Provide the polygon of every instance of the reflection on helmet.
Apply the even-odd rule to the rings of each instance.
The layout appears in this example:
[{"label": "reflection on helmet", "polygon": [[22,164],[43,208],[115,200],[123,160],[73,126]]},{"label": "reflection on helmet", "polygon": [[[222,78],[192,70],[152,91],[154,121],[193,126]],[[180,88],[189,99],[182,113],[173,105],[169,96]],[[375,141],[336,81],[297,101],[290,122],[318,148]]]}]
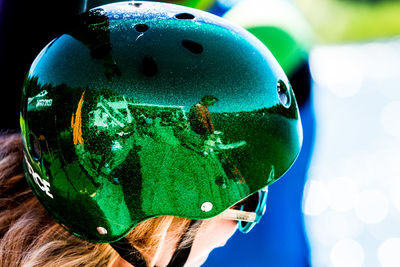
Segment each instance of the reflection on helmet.
[{"label": "reflection on helmet", "polygon": [[59,223],[76,235],[94,242],[110,242],[120,239],[139,223],[151,217],[169,215],[201,220],[215,216],[250,195],[266,187],[285,173],[297,157],[303,139],[296,101],[289,83],[281,68],[266,48],[259,41],[244,30],[208,13],[176,5],[145,2],[123,2],[92,9],[71,26],[71,30],[57,38],[45,47],[35,60],[26,79],[22,101],[21,124],[26,156],[27,179],[38,199]]}]

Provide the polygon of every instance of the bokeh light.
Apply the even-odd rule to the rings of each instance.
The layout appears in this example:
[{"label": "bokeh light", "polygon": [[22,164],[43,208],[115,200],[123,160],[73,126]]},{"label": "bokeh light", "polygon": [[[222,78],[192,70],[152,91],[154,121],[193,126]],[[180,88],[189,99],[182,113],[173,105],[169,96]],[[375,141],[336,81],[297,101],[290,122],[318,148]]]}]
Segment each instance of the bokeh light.
[{"label": "bokeh light", "polygon": [[391,189],[391,196],[394,207],[399,211],[400,211],[400,181],[396,181],[398,182],[394,183],[392,188]]},{"label": "bokeh light", "polygon": [[[361,88],[364,77],[363,76],[363,66],[361,62],[357,60],[359,52],[353,48],[345,48],[349,50],[345,54],[340,51],[333,51],[330,53],[324,53],[323,49],[316,48],[312,55],[312,60],[316,60],[330,63],[321,68],[316,68],[313,76],[317,83],[329,90],[337,96],[342,97],[350,97],[355,95]],[[348,60],[346,65],[341,64],[344,60]],[[354,60],[349,60],[349,56]]]},{"label": "bokeh light", "polygon": [[400,111],[400,101],[395,101],[388,103],[383,109],[381,115],[381,119],[383,126],[383,128],[387,134],[388,134],[395,137],[400,137],[400,121],[399,117]]},{"label": "bokeh light", "polygon": [[312,260],[312,266],[319,267],[331,266],[336,267],[350,266],[377,267],[400,266],[400,146],[400,65],[400,37],[372,42],[317,46],[311,53],[311,69],[314,80],[314,100],[317,127],[314,156],[310,167],[308,180],[304,191],[303,210],[305,217],[306,228],[310,243]]},{"label": "bokeh light", "polygon": [[396,267],[400,266],[400,238],[392,238],[385,240],[379,247],[378,251],[378,255],[379,261],[382,267]]},{"label": "bokeh light", "polygon": [[350,239],[344,239],[337,242],[332,248],[330,256],[332,263],[334,267],[359,267],[363,265],[364,259],[364,252],[363,248],[360,243],[354,240]]},{"label": "bokeh light", "polygon": [[304,205],[303,212],[308,215],[316,215],[320,214],[325,211],[328,207],[329,203],[329,194],[328,189],[324,182],[319,181],[315,180],[310,180],[306,186],[307,190],[307,197]]},{"label": "bokeh light", "polygon": [[363,222],[369,224],[375,224],[380,222],[384,220],[388,214],[389,204],[387,198],[382,191],[371,189],[373,190],[368,190],[361,192],[358,196],[357,204],[355,210],[357,217]]},{"label": "bokeh light", "polygon": [[357,185],[353,178],[346,176],[341,176],[343,177],[338,177],[328,182],[328,186],[331,196],[331,200],[330,207],[334,210],[341,212],[349,211],[353,208],[356,202],[358,192]]}]

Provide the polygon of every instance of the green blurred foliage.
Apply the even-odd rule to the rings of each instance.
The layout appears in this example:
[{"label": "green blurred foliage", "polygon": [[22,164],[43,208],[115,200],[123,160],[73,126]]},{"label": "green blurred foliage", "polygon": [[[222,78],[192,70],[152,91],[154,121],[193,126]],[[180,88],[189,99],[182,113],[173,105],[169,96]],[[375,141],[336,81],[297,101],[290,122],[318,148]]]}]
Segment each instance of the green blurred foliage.
[{"label": "green blurred foliage", "polygon": [[317,36],[317,40],[322,43],[335,43],[357,41],[363,41],[380,38],[390,37],[400,35],[400,1],[377,1],[355,0],[296,0],[299,6],[302,10],[309,21]]}]

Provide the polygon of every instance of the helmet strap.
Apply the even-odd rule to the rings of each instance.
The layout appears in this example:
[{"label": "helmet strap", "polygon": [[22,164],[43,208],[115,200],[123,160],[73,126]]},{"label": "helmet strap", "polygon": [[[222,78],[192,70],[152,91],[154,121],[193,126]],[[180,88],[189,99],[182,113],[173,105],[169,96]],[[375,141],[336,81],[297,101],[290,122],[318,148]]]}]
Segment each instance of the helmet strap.
[{"label": "helmet strap", "polygon": [[185,264],[189,256],[192,246],[193,246],[194,238],[191,238],[190,241],[187,246],[183,247],[184,248],[179,248],[182,242],[188,238],[192,228],[199,229],[199,225],[200,225],[202,221],[192,220],[189,226],[186,231],[182,236],[172,257],[167,267],[183,267]]},{"label": "helmet strap", "polygon": [[131,245],[131,244],[125,237],[115,242],[111,243],[110,244],[115,251],[125,260],[131,264],[135,267],[147,267],[147,264],[142,255],[135,247]]},{"label": "helmet strap", "polygon": [[[146,262],[142,254],[124,237],[124,238],[110,244],[115,251],[125,260],[131,264],[135,267],[148,267]],[[187,260],[191,250],[193,244],[194,238],[192,238],[188,244],[188,245],[182,248],[176,249],[170,261],[166,267],[183,267]],[[177,246],[179,248],[182,242],[188,237],[191,230],[202,222],[200,221],[192,220],[189,226],[186,231],[182,236]]]}]

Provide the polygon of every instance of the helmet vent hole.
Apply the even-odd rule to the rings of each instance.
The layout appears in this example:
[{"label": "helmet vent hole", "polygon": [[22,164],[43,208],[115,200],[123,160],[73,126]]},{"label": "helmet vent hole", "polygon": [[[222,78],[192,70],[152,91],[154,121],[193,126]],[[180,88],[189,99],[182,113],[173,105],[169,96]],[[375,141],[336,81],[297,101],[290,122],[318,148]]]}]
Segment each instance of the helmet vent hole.
[{"label": "helmet vent hole", "polygon": [[182,46],[191,52],[195,54],[201,54],[203,51],[203,46],[200,44],[190,40],[183,40],[182,42]]},{"label": "helmet vent hole", "polygon": [[142,61],[142,71],[144,75],[148,77],[152,77],[156,75],[158,71],[158,69],[157,65],[155,61],[152,57],[144,57]]},{"label": "helmet vent hole", "polygon": [[291,103],[291,100],[288,88],[282,80],[279,80],[277,84],[277,91],[279,99],[281,103],[285,108],[289,108]]},{"label": "helmet vent hole", "polygon": [[142,4],[143,3],[129,3],[129,5],[139,8]]},{"label": "helmet vent hole", "polygon": [[174,16],[178,19],[187,20],[189,20],[194,19],[195,17],[194,15],[187,13],[181,13]]},{"label": "helmet vent hole", "polygon": [[136,26],[134,27],[136,31],[141,32],[141,33],[146,32],[149,28],[150,27],[145,24],[136,24],[138,25],[134,25]]}]

